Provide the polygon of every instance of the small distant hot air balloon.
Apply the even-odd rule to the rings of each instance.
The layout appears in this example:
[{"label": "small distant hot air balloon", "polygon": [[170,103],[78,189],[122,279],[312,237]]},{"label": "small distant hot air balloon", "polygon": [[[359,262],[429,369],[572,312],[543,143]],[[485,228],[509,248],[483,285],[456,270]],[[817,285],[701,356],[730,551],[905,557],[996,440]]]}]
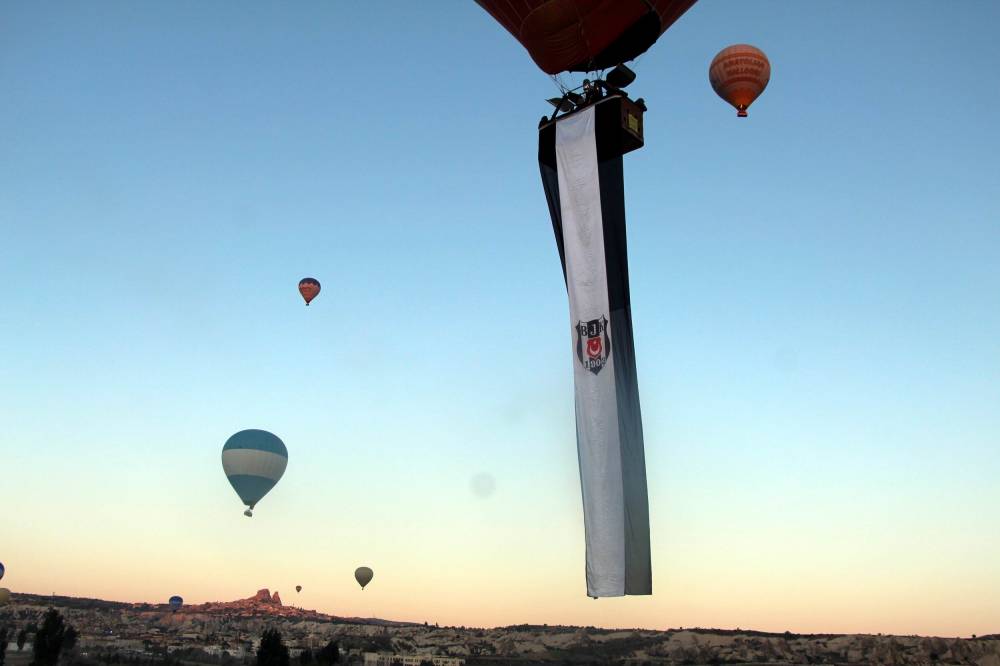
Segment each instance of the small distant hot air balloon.
[{"label": "small distant hot air balloon", "polygon": [[321,286],[318,280],[310,277],[305,277],[299,283],[298,288],[307,305],[321,292]]},{"label": "small distant hot air balloon", "polygon": [[368,567],[362,567],[356,568],[355,577],[362,589],[364,589],[366,585],[370,583],[373,578],[373,571]]},{"label": "small distant hot air balloon", "polygon": [[297,584],[295,588],[297,593],[300,593],[302,589],[302,586]]},{"label": "small distant hot air balloon", "polygon": [[709,76],[712,87],[719,96],[738,110],[738,117],[747,117],[747,109],[764,90],[769,82],[771,70],[769,60],[762,51],[750,45],[738,44],[727,47],[717,54],[710,65]]},{"label": "small distant hot air balloon", "polygon": [[225,444],[222,453],[222,464],[226,475],[230,483],[248,509],[243,514],[252,518],[252,511],[257,503],[273,488],[283,475],[287,465],[288,453],[284,444],[276,435],[263,430],[249,429],[238,432],[230,437]]},{"label": "small distant hot air balloon", "polygon": [[0,579],[2,579],[4,575],[5,571],[5,568],[1,561],[0,564]]},{"label": "small distant hot air balloon", "polygon": [[176,613],[179,608],[183,605],[183,601],[182,597],[174,595],[170,597],[168,603],[173,612]]}]

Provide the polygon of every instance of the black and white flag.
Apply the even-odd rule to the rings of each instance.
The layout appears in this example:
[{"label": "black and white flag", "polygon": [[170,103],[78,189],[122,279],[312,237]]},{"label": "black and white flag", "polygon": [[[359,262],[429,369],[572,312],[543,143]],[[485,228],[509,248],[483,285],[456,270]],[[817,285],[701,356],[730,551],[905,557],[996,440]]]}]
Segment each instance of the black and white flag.
[{"label": "black and white flag", "polygon": [[575,383],[576,428],[586,536],[586,575],[588,596],[597,597],[652,594],[648,506],[643,439],[634,352],[628,281],[622,152],[618,144],[621,125],[620,109],[611,98],[561,118],[540,129],[539,162],[569,296],[571,348]]}]

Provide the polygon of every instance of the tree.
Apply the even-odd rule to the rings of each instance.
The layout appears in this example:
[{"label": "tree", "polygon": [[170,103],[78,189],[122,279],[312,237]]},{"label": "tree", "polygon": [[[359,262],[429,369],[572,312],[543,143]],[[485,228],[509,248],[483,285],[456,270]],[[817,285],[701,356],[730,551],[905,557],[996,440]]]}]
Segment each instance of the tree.
[{"label": "tree", "polygon": [[313,663],[314,659],[312,651],[309,649],[305,649],[300,653],[299,658],[299,664],[302,666],[309,666]]},{"label": "tree", "polygon": [[17,634],[16,643],[18,651],[22,651],[27,638],[28,632],[26,628],[22,628],[22,630]]},{"label": "tree", "polygon": [[33,645],[33,657],[32,666],[56,666],[62,649],[66,631],[66,625],[62,616],[56,609],[50,608],[45,614],[41,628],[35,634]]},{"label": "tree", "polygon": [[280,632],[274,629],[266,629],[263,633],[261,637],[260,645],[257,651],[257,666],[289,666],[290,661],[288,648],[284,645]]},{"label": "tree", "polygon": [[4,666],[5,662],[5,658],[6,652],[8,645],[8,630],[5,626],[3,629],[0,629],[0,666]]},{"label": "tree", "polygon": [[321,666],[329,666],[332,664],[339,662],[340,656],[339,644],[332,640],[316,654],[316,662]]},{"label": "tree", "polygon": [[77,646],[78,632],[74,627],[67,625],[63,638],[61,654],[62,663],[72,665],[78,663],[79,659],[79,652],[76,647]]}]

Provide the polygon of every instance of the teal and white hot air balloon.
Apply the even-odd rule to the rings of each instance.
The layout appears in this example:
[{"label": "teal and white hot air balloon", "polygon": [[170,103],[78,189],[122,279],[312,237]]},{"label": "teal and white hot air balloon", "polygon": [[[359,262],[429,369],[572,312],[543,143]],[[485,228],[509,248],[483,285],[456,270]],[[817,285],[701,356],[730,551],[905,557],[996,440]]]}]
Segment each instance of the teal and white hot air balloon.
[{"label": "teal and white hot air balloon", "polygon": [[228,480],[248,509],[243,513],[250,518],[255,505],[277,484],[287,467],[288,453],[284,444],[276,435],[263,430],[249,429],[238,432],[230,437],[224,445],[222,453],[222,465]]}]

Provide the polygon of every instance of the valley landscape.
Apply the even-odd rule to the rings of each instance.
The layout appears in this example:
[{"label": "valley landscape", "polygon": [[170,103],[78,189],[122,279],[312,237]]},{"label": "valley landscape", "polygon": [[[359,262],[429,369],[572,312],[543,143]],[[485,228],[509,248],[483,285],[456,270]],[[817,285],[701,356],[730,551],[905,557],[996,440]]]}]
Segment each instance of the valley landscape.
[{"label": "valley landscape", "polygon": [[[967,664],[979,666],[1000,666],[1000,634],[967,638],[844,634],[814,634],[772,633],[739,629],[678,628],[667,630],[525,625],[487,628],[446,627],[373,618],[343,617],[285,605],[278,594],[264,588],[246,599],[186,606],[174,613],[166,604],[132,603],[18,593],[0,613],[0,624],[18,632],[22,627],[38,623],[48,608],[56,608],[80,634],[73,660],[77,664],[118,663],[225,664],[253,663],[263,630],[270,628],[280,631],[295,665],[305,650],[311,653],[332,642],[337,643],[340,664],[432,664],[436,666],[488,664],[586,664],[609,663],[646,664]],[[20,653],[12,640],[8,650],[8,665],[21,666],[30,662],[30,639]]]}]

